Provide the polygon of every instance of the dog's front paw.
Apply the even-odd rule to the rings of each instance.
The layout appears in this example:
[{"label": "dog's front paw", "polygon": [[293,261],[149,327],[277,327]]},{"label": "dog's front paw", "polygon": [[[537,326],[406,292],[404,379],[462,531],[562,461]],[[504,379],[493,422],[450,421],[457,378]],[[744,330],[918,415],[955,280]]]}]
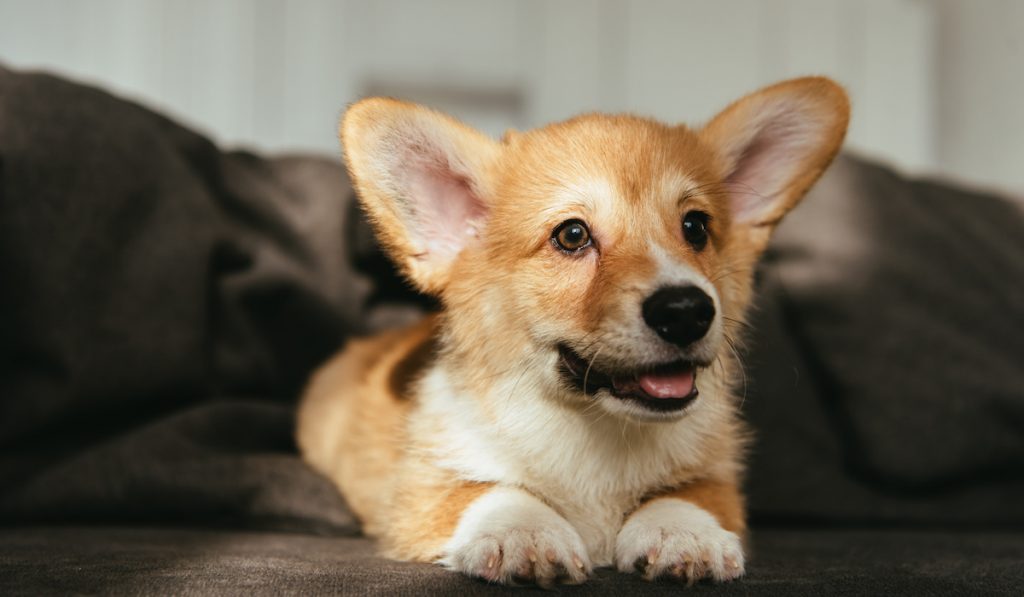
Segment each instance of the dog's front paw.
[{"label": "dog's front paw", "polygon": [[560,515],[536,498],[521,490],[508,488],[496,488],[472,503],[463,514],[452,537],[446,545],[440,563],[454,570],[493,582],[506,583],[535,583],[545,587],[557,583],[577,584],[585,581],[592,569],[587,552],[577,531]]},{"label": "dog's front paw", "polygon": [[639,572],[648,580],[667,577],[693,583],[705,578],[721,581],[733,580],[744,574],[744,556],[740,538],[734,533],[724,530],[712,515],[697,506],[679,499],[657,499],[644,506],[630,517],[619,533],[616,542],[616,565],[621,572]]}]

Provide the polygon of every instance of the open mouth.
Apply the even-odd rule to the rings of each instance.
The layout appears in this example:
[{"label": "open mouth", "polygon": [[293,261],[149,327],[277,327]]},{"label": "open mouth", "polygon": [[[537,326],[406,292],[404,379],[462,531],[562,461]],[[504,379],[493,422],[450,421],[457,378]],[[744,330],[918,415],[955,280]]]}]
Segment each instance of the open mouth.
[{"label": "open mouth", "polygon": [[658,412],[672,412],[684,409],[695,400],[699,393],[696,384],[696,366],[692,362],[681,360],[630,372],[607,372],[598,369],[576,352],[564,345],[559,345],[560,371],[570,384],[587,394],[593,394],[604,388],[614,397],[634,403]]}]

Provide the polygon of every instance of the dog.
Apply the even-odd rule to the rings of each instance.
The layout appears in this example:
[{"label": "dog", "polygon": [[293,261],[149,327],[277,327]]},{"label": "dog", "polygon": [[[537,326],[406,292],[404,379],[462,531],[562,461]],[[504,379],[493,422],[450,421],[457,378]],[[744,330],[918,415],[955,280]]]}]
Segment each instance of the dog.
[{"label": "dog", "polygon": [[441,311],[408,328],[354,341],[313,375],[299,407],[297,440],[304,459],[336,484],[360,520],[390,558],[433,563],[495,583],[583,583],[596,567],[610,566],[651,579],[732,581],[745,573],[745,508],[740,486],[747,433],[739,415],[737,381],[743,377],[736,349],[752,294],[753,271],[773,229],[825,170],[841,146],[849,120],[849,103],[843,88],[824,77],[807,77],[771,85],[735,101],[701,128],[676,127],[632,115],[590,114],[495,140],[441,113],[403,101],[376,97],[356,102],[343,116],[340,132],[347,163],[363,208],[385,250],[417,289],[439,298]]}]

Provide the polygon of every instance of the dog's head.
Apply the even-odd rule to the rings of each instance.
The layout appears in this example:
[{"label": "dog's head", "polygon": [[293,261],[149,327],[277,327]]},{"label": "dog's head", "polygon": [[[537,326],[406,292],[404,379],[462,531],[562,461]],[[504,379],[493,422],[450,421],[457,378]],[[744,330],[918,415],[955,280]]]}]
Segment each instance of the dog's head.
[{"label": "dog's head", "polygon": [[732,349],[728,345],[749,301],[753,267],[780,218],[795,205],[836,155],[849,121],[846,93],[826,78],[805,78],[774,85],[738,100],[698,130],[631,116],[586,115],[496,141],[446,116],[423,107],[389,99],[366,99],[348,109],[341,131],[348,164],[364,206],[384,246],[415,285],[440,297],[446,310],[446,349],[465,365],[464,376],[481,382],[533,367],[532,380],[569,405],[597,402],[607,411],[633,419],[658,420],[678,418],[698,394],[697,374]]}]

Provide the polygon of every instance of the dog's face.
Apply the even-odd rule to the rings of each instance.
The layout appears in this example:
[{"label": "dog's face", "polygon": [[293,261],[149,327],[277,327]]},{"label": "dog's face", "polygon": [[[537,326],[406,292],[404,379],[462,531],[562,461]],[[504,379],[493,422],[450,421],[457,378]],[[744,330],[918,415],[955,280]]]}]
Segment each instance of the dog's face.
[{"label": "dog's face", "polygon": [[801,79],[768,88],[736,102],[700,131],[629,116],[588,115],[494,142],[446,117],[417,106],[389,100],[366,100],[349,109],[342,130],[350,168],[363,202],[384,244],[415,283],[443,298],[453,350],[471,365],[466,375],[494,376],[518,362],[544,369],[553,394],[568,403],[586,407],[596,402],[607,412],[638,420],[670,420],[682,416],[699,393],[698,373],[719,361],[741,321],[749,298],[752,269],[777,221],[796,203],[834,156],[845,132],[848,110],[844,93],[824,79]]},{"label": "dog's face", "polygon": [[477,278],[476,271],[503,272],[488,283],[492,300],[516,316],[517,325],[526,331],[532,349],[558,353],[557,372],[567,386],[594,397],[606,410],[634,417],[659,418],[678,416],[696,396],[695,372],[711,365],[724,346],[724,317],[739,318],[724,279],[737,264],[736,248],[730,246],[732,217],[723,200],[722,177],[697,135],[688,129],[627,117],[588,116],[509,138],[506,143],[502,175],[488,225],[473,248],[479,253],[458,263],[454,272],[460,280]]}]

